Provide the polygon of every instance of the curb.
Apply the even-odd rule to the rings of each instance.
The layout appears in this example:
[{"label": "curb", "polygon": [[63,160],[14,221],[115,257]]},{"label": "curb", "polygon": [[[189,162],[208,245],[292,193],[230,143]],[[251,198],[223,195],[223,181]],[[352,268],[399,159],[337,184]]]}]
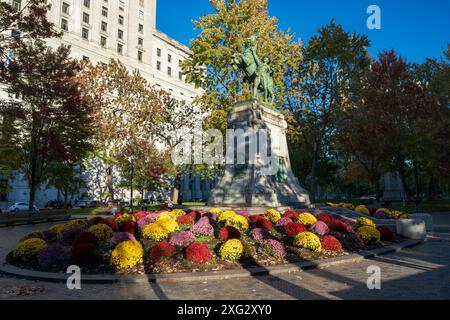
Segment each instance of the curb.
[{"label": "curb", "polygon": [[[262,267],[255,267],[239,270],[227,270],[196,273],[185,273],[167,274],[129,275],[124,276],[116,275],[82,275],[81,282],[84,284],[98,284],[123,283],[136,283],[193,282],[219,280],[274,275],[299,272],[304,270],[321,269],[343,264],[361,262],[365,260],[392,253],[416,246],[426,241],[422,240],[408,240],[386,247],[379,248],[369,251],[363,251],[357,254],[352,254],[347,256],[327,259],[323,261],[313,262],[300,262],[276,266]],[[6,264],[2,261],[0,267],[0,273],[6,275],[11,276],[25,280],[29,280],[49,282],[66,282],[69,275],[62,273],[50,273],[23,269]]]}]

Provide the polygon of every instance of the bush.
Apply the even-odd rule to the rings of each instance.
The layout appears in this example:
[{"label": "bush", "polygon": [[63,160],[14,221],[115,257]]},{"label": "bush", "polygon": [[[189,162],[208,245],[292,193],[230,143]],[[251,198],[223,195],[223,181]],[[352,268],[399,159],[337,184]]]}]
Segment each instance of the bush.
[{"label": "bush", "polygon": [[273,225],[270,221],[265,218],[261,217],[262,218],[258,220],[251,226],[254,228],[261,228],[265,229],[269,231],[273,230]]},{"label": "bush", "polygon": [[320,240],[318,236],[313,233],[309,232],[303,232],[298,234],[294,237],[294,241],[293,244],[297,247],[308,249],[309,249],[315,252],[321,252],[322,249]]},{"label": "bush", "polygon": [[355,228],[357,228],[367,226],[374,228],[376,227],[375,223],[370,219],[366,218],[360,218],[356,220]]},{"label": "bush", "polygon": [[244,231],[248,230],[249,226],[249,224],[247,218],[243,216],[235,214],[235,215],[226,220],[225,226],[230,226],[240,230]]},{"label": "bush", "polygon": [[195,219],[190,215],[184,215],[186,216],[182,216],[177,219],[177,223],[181,225],[191,225],[191,226],[195,224]]},{"label": "bush", "polygon": [[392,231],[386,226],[379,226],[376,228],[380,233],[380,240],[383,241],[391,241],[394,239],[394,235]]},{"label": "bush", "polygon": [[228,219],[233,218],[231,217],[237,216],[237,213],[233,211],[225,211],[219,214],[218,213],[218,217],[217,222],[220,223],[226,223]]},{"label": "bush", "polygon": [[341,242],[341,243],[343,247],[347,250],[351,252],[356,252],[362,250],[364,247],[364,243],[358,235],[352,232],[348,232],[350,233],[337,233],[333,235]]},{"label": "bush", "polygon": [[324,235],[329,233],[330,230],[326,223],[322,221],[317,221],[316,223],[311,226],[310,230],[314,233],[320,236],[324,236]]},{"label": "bush", "polygon": [[276,240],[272,239],[268,239],[268,240],[264,242],[264,248],[265,250],[268,254],[277,258],[283,259],[286,255],[286,251],[283,245],[283,244]]},{"label": "bush", "polygon": [[265,211],[264,217],[273,223],[275,223],[279,220],[281,219],[281,213],[276,210],[272,209]]},{"label": "bush", "polygon": [[168,234],[178,231],[179,229],[178,223],[173,219],[166,218],[158,220],[157,221],[156,223],[166,230]]},{"label": "bush", "polygon": [[123,215],[118,215],[115,219],[115,221],[118,225],[124,222],[136,222],[136,220],[134,216],[130,214],[121,214]]},{"label": "bush", "polygon": [[338,239],[337,239],[333,236],[329,235],[325,235],[321,241],[321,245],[324,250],[327,250],[337,252],[341,252],[342,250],[342,246]]},{"label": "bush", "polygon": [[206,217],[202,217],[199,221],[190,228],[190,231],[197,235],[212,236],[214,233],[214,229],[213,227],[210,223],[208,218]]},{"label": "bush", "polygon": [[241,259],[244,253],[244,247],[241,241],[237,239],[233,239],[227,241],[221,246],[219,251],[221,259],[227,261],[235,261]]},{"label": "bush", "polygon": [[83,232],[76,237],[73,243],[73,246],[75,246],[83,244],[92,244],[98,246],[98,239],[95,234],[94,234],[90,232]]},{"label": "bush", "polygon": [[36,257],[36,254],[41,250],[47,247],[47,243],[44,240],[36,238],[32,238],[32,239],[25,240],[19,243],[13,252],[13,258],[22,261],[26,262]]},{"label": "bush", "polygon": [[108,219],[104,219],[102,224],[104,224],[108,226],[114,231],[118,231],[118,227],[116,222],[115,222],[114,218],[106,218]]},{"label": "bush", "polygon": [[300,214],[296,220],[296,222],[302,223],[305,227],[309,227],[313,225],[313,224],[317,222],[317,219],[311,214],[307,212]]},{"label": "bush", "polygon": [[213,208],[209,210],[209,213],[215,214],[216,216],[221,214],[223,211],[219,208]]},{"label": "bush", "polygon": [[74,228],[78,228],[83,229],[83,230],[87,228],[87,222],[83,220],[73,220],[67,223],[67,230],[73,229]]},{"label": "bush", "polygon": [[179,233],[172,236],[169,241],[172,245],[181,247],[185,247],[195,242],[195,235],[190,231],[184,231]]},{"label": "bush", "polygon": [[157,213],[150,213],[145,217],[141,219],[137,222],[137,225],[140,231],[141,230],[143,229],[148,225],[156,222],[156,219],[159,214]]},{"label": "bush", "polygon": [[356,207],[354,211],[365,215],[370,215],[370,210],[364,205],[360,205]]},{"label": "bush", "polygon": [[56,237],[58,240],[61,239],[63,232],[69,229],[67,225],[68,224],[56,224],[49,229],[52,230],[56,233]]},{"label": "bush", "polygon": [[136,223],[131,221],[127,221],[118,224],[118,231],[121,232],[126,232],[134,235],[136,232]]},{"label": "bush", "polygon": [[136,239],[134,235],[128,232],[121,232],[117,233],[112,237],[110,241],[110,245],[114,247],[123,242],[128,241],[136,241]]},{"label": "bush", "polygon": [[241,239],[241,232],[237,229],[233,227],[229,226],[225,226],[219,230],[218,235],[217,237],[222,241],[226,241],[232,239]]},{"label": "bush", "polygon": [[66,252],[63,246],[58,244],[54,244],[46,247],[42,249],[37,252],[37,261],[39,266],[46,268],[50,267],[58,263],[59,262],[64,261],[66,256]]},{"label": "bush", "polygon": [[388,217],[386,213],[382,211],[379,211],[377,212],[372,216],[377,219],[384,220],[388,219]]},{"label": "bush", "polygon": [[97,245],[90,243],[81,244],[73,247],[70,252],[70,262],[72,265],[83,266],[93,266],[97,264],[101,261],[101,256]]},{"label": "bush", "polygon": [[256,222],[266,218],[259,215],[250,215],[248,218],[248,220],[251,226],[253,227],[253,226]]},{"label": "bush", "polygon": [[250,234],[251,238],[261,244],[265,241],[271,238],[271,236],[268,230],[261,228],[256,228],[252,230]]},{"label": "bush", "polygon": [[78,227],[72,229],[70,229],[64,232],[61,237],[61,241],[64,243],[71,245],[75,239],[79,234],[83,233],[83,229]]},{"label": "bush", "polygon": [[143,211],[139,211],[141,212],[137,212],[133,214],[134,217],[136,222],[138,222],[142,219],[146,217],[148,213]]},{"label": "bush", "polygon": [[297,222],[294,222],[287,224],[284,228],[285,233],[289,236],[292,237],[296,236],[298,234],[306,231],[306,227],[302,224]]},{"label": "bush", "polygon": [[198,264],[202,264],[206,263],[210,261],[212,257],[212,255],[208,247],[204,244],[194,243],[189,246],[186,250],[184,255],[185,259],[191,262]]},{"label": "bush", "polygon": [[348,232],[352,231],[352,226],[346,222],[342,220],[336,219],[333,218],[331,223],[330,225],[331,229],[338,231]]},{"label": "bush", "polygon": [[283,227],[290,223],[294,222],[293,221],[291,218],[284,217],[282,218],[281,219],[277,221],[275,225],[278,227]]},{"label": "bush", "polygon": [[356,232],[361,239],[362,239],[365,244],[375,244],[380,241],[380,233],[376,228],[369,226],[364,226],[357,229]]},{"label": "bush", "polygon": [[57,237],[56,231],[48,229],[50,230],[47,230],[43,231],[43,234],[45,238],[44,239],[44,240],[49,241],[55,241]]},{"label": "bush", "polygon": [[109,241],[112,237],[114,233],[112,229],[108,226],[104,224],[96,224],[98,225],[91,226],[87,231],[94,234],[97,237],[98,241],[103,242]]},{"label": "bush", "polygon": [[169,235],[166,229],[163,228],[163,227],[156,223],[153,223],[148,225],[143,228],[142,233],[143,238],[147,239],[151,239],[157,241],[161,241],[167,239],[168,235]]},{"label": "bush", "polygon": [[164,257],[168,257],[172,256],[176,254],[176,250],[174,246],[168,242],[160,242],[151,248],[148,253],[149,257],[151,263],[157,263],[160,259]]},{"label": "bush", "polygon": [[119,243],[116,248],[112,251],[110,261],[111,266],[117,270],[122,270],[134,268],[136,266],[140,263],[143,263],[143,257],[144,251],[142,245],[137,241],[128,240],[123,242]]},{"label": "bush", "polygon": [[161,214],[160,212],[156,218],[156,222],[163,219],[167,219],[167,218],[175,220],[177,217],[173,214],[170,212],[161,212]]},{"label": "bush", "polygon": [[183,216],[186,215],[186,212],[180,209],[175,209],[170,212],[175,215],[177,217]]}]

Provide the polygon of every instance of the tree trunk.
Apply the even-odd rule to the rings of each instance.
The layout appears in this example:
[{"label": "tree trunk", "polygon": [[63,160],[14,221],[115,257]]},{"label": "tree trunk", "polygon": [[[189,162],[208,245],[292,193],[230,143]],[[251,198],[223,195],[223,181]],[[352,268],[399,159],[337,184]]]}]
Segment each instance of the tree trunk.
[{"label": "tree trunk", "polygon": [[173,204],[177,204],[178,202],[180,191],[182,177],[181,174],[177,173],[174,184],[174,186],[172,198],[172,202]]},{"label": "tree trunk", "polygon": [[421,191],[419,175],[418,168],[416,164],[413,164],[414,178],[415,187],[416,199],[421,199]]},{"label": "tree trunk", "polygon": [[376,174],[373,174],[372,177],[372,186],[374,189],[376,193],[376,197],[378,201],[382,196],[382,194],[380,184],[380,175]]},{"label": "tree trunk", "polygon": [[435,185],[434,180],[434,176],[432,175],[430,175],[428,183],[428,200],[431,201],[435,200],[436,198]]},{"label": "tree trunk", "polygon": [[67,212],[68,208],[68,204],[67,206],[68,201],[67,200],[68,196],[68,192],[67,187],[64,191],[63,196],[64,194],[64,208]]},{"label": "tree trunk", "polygon": [[132,159],[131,162],[131,169],[130,186],[130,209],[132,214],[134,211],[133,207],[134,205],[133,200],[134,202],[134,191],[133,187],[134,175],[134,164]]},{"label": "tree trunk", "polygon": [[29,200],[29,211],[33,211],[33,206],[35,201],[36,181],[37,160],[34,157],[31,161],[31,176],[29,180],[30,195]]},{"label": "tree trunk", "polygon": [[112,166],[110,166],[106,169],[107,179],[107,184],[109,196],[108,197],[108,201],[112,203],[112,201],[113,203],[115,198],[114,191],[113,174],[113,170]]},{"label": "tree trunk", "polygon": [[313,147],[313,151],[311,167],[311,182],[310,199],[312,203],[315,203],[316,199],[317,187],[317,161],[319,148],[317,142],[314,142]]}]

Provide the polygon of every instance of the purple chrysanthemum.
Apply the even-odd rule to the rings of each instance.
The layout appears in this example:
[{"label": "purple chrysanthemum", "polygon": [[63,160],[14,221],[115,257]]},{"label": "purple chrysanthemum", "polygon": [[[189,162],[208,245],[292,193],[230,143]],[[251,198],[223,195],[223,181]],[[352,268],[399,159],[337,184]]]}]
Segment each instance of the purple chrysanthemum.
[{"label": "purple chrysanthemum", "polygon": [[137,222],[138,228],[141,230],[147,226],[148,225],[155,222],[156,218],[158,217],[159,213],[149,213],[148,215],[141,219]]},{"label": "purple chrysanthemum", "polygon": [[270,234],[268,230],[261,228],[256,228],[252,230],[250,234],[251,238],[260,243],[262,243],[267,240],[270,239]]},{"label": "purple chrysanthemum", "polygon": [[122,242],[129,241],[134,241],[136,240],[135,236],[128,232],[120,232],[116,234],[111,238],[110,243],[113,246],[115,246]]},{"label": "purple chrysanthemum", "polygon": [[55,232],[57,231],[51,230],[50,229],[48,230],[43,231],[44,236],[47,241],[52,241],[56,240],[57,233]]},{"label": "purple chrysanthemum", "polygon": [[84,231],[82,228],[76,227],[75,228],[67,230],[68,231],[63,232],[61,239],[61,240],[63,243],[72,244],[76,237]]},{"label": "purple chrysanthemum", "polygon": [[284,258],[286,255],[286,251],[283,245],[283,244],[278,241],[273,239],[270,239],[266,241],[265,240],[264,245],[265,247],[269,254],[270,254],[278,258]]},{"label": "purple chrysanthemum", "polygon": [[276,222],[276,226],[279,227],[283,227],[290,223],[291,223],[294,221],[290,218],[285,217],[283,218],[282,218]]},{"label": "purple chrysanthemum", "polygon": [[209,223],[215,228],[216,226],[217,228],[217,215],[213,213],[207,213],[203,215],[202,218],[207,218]]},{"label": "purple chrysanthemum", "polygon": [[184,231],[174,235],[170,238],[169,243],[176,246],[182,247],[186,247],[195,242],[195,234],[190,231]]},{"label": "purple chrysanthemum", "polygon": [[318,221],[312,225],[310,230],[314,233],[318,235],[323,236],[327,234],[330,230],[326,223],[325,223],[321,221]]},{"label": "purple chrysanthemum", "polygon": [[250,216],[249,212],[245,211],[238,211],[237,214],[241,215],[247,218]]},{"label": "purple chrysanthemum", "polygon": [[209,221],[209,217],[202,217],[198,222],[191,227],[190,231],[197,235],[212,236],[214,233],[214,228]]},{"label": "purple chrysanthemum", "polygon": [[379,211],[380,212],[376,212],[373,216],[374,218],[384,220],[388,219],[388,218],[385,212]]},{"label": "purple chrysanthemum", "polygon": [[58,244],[54,244],[40,250],[37,254],[37,260],[38,264],[42,267],[49,267],[59,262],[64,260],[66,256],[66,254],[65,250],[63,246]]}]

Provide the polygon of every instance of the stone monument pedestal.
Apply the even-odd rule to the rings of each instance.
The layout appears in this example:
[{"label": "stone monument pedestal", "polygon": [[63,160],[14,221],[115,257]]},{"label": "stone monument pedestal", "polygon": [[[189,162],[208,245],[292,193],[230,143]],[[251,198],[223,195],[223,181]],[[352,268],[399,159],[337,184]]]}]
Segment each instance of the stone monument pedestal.
[{"label": "stone monument pedestal", "polygon": [[[227,164],[223,175],[216,186],[211,192],[207,205],[217,207],[259,209],[270,208],[302,208],[311,206],[308,192],[300,186],[292,171],[290,162],[286,135],[287,123],[283,115],[265,104],[256,100],[250,100],[236,104],[229,115],[228,128],[236,130],[241,129],[245,132],[263,130],[268,133],[268,155],[277,162],[276,167],[278,168],[274,174],[267,174],[264,168],[268,168],[266,159],[260,155],[262,151],[258,146],[254,161],[244,164]],[[246,152],[252,148],[246,140]],[[253,141],[253,147],[257,146],[259,142]],[[235,142],[235,146],[238,150],[239,142]],[[259,135],[257,140],[261,139]],[[248,160],[248,152],[246,155]]]}]

